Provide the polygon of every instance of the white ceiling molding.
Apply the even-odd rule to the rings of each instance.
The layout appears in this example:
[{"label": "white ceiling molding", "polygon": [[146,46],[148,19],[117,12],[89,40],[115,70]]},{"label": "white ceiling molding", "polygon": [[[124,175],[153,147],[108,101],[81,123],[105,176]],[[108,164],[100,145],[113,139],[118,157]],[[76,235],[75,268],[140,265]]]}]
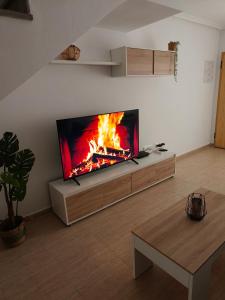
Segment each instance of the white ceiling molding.
[{"label": "white ceiling molding", "polygon": [[204,18],[198,17],[185,13],[180,13],[176,15],[173,17],[185,20],[191,22],[199,24],[210,27],[220,30],[221,30],[225,29],[220,25],[221,24],[215,23],[209,20]]}]

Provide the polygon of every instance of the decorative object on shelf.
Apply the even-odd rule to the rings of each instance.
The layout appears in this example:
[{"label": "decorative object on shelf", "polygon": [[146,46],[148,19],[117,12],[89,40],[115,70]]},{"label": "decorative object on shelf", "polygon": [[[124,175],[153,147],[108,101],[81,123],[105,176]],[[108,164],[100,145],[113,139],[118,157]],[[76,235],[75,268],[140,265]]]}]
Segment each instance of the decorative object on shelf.
[{"label": "decorative object on shelf", "polygon": [[59,59],[62,58],[60,59],[68,60],[72,60],[77,61],[80,57],[80,49],[76,46],[72,44],[67,48],[60,54]]},{"label": "decorative object on shelf", "polygon": [[171,51],[176,51],[177,49],[177,45],[180,43],[177,41],[170,41],[168,44],[168,50]]},{"label": "decorative object on shelf", "polygon": [[0,223],[0,236],[5,244],[9,247],[14,247],[20,244],[24,241],[26,237],[26,233],[24,221],[23,217],[18,215],[18,207],[19,203],[25,198],[26,192],[26,188],[30,172],[34,163],[35,159],[33,152],[29,149],[19,150],[19,142],[16,135],[11,132],[5,132],[0,140],[0,191],[4,191],[6,205],[8,210],[8,217]]},{"label": "decorative object on shelf", "polygon": [[178,47],[180,44],[180,42],[178,41],[170,41],[168,44],[168,50],[171,51],[175,51],[175,60],[174,65],[175,63],[174,70],[174,78],[177,83],[178,66]]},{"label": "decorative object on shelf", "polygon": [[207,213],[206,206],[205,197],[203,194],[197,193],[193,193],[189,195],[188,198],[185,210],[190,219],[199,221],[203,219]]}]

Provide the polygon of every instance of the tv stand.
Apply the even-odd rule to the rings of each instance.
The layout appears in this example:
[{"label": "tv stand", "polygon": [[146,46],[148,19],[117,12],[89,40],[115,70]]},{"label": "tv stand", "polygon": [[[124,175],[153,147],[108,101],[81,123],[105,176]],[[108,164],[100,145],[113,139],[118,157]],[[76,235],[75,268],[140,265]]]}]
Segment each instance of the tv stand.
[{"label": "tv stand", "polygon": [[80,182],[74,177],[70,178],[79,186],[80,186]]},{"label": "tv stand", "polygon": [[65,181],[62,179],[57,180],[49,183],[50,194],[53,212],[54,211],[66,225],[69,225],[95,213],[120,201],[148,188],[169,178],[175,175],[175,154],[168,152],[161,152],[159,153],[153,153],[150,155],[141,159],[137,164],[130,160],[125,163],[118,164],[100,171],[87,174],[80,177],[78,183],[75,177],[71,178],[78,184],[74,184],[71,180]]},{"label": "tv stand", "polygon": [[138,163],[133,157],[131,160],[132,161],[136,164],[139,165],[139,161]]}]

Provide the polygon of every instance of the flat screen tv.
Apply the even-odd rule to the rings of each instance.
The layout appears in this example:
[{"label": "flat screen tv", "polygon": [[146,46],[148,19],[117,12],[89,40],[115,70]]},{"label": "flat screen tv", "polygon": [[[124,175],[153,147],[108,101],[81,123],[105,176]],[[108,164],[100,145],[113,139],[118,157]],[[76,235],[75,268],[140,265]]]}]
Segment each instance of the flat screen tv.
[{"label": "flat screen tv", "polygon": [[137,156],[139,149],[139,112],[137,108],[136,110],[131,110],[94,115],[60,120],[57,120],[57,126],[60,150],[62,165],[64,180],[72,178],[104,168],[108,167],[127,160],[132,159]]}]

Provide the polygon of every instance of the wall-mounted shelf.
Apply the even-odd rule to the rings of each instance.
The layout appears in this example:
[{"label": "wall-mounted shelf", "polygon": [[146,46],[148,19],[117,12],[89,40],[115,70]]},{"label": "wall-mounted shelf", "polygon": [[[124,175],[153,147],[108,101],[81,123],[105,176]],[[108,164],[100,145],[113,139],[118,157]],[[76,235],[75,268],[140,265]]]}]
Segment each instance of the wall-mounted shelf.
[{"label": "wall-mounted shelf", "polygon": [[80,65],[88,65],[105,66],[117,66],[121,64],[117,62],[107,61],[84,61],[80,60],[76,61],[68,60],[60,60],[59,59],[51,61],[51,64],[63,64]]},{"label": "wall-mounted shelf", "polygon": [[146,49],[135,48],[125,47],[115,49],[111,50],[111,57],[112,61],[79,60],[76,61],[72,60],[65,60],[58,57],[54,60],[50,62],[51,64],[72,65],[112,66],[112,77],[123,76],[127,77],[132,76],[151,76],[172,75],[174,74],[175,62],[175,51],[166,51]]}]

